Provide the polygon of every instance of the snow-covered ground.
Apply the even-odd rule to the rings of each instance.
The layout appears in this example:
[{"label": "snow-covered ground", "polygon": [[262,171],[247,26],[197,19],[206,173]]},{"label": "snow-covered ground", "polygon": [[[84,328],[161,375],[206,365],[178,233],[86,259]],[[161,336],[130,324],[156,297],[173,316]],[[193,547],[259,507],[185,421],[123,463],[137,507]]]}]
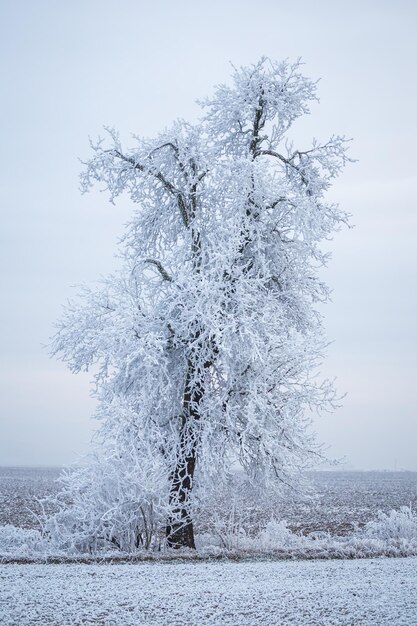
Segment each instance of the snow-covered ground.
[{"label": "snow-covered ground", "polygon": [[115,564],[92,565],[66,564],[0,565],[0,623],[4,626],[134,626],[198,626],[260,626],[264,625],[325,626],[417,626],[417,558],[324,561],[240,561]]},{"label": "snow-covered ground", "polygon": [[[53,471],[3,469],[0,473],[0,626],[177,626],[259,626],[287,626],[417,626],[417,474],[323,472],[312,477],[317,486],[317,503],[287,502],[285,510],[271,508],[278,521],[265,521],[259,534],[228,533],[227,525],[216,533],[199,535],[199,555],[184,554],[182,561],[165,552],[121,554],[114,550],[106,555],[107,560],[118,559],[126,562],[99,564],[104,555],[77,554],[49,543],[36,528],[36,518],[27,511],[36,505],[36,498],[53,492]],[[373,558],[382,554],[399,557],[407,555],[411,558]],[[230,560],[212,559],[217,555],[228,555]],[[82,557],[83,563],[73,562]]]}]

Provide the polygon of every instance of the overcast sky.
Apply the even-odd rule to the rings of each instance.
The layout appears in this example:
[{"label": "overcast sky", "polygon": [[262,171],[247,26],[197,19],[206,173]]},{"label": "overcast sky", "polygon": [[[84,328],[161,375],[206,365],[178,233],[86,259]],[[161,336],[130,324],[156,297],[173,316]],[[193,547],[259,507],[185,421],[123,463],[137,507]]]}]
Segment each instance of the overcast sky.
[{"label": "overcast sky", "polygon": [[0,464],[68,464],[86,451],[94,424],[89,418],[95,406],[89,395],[89,375],[72,375],[62,364],[49,359],[45,348],[64,303],[74,292],[72,285],[91,282],[115,268],[116,243],[132,210],[126,199],[114,208],[98,191],[82,197],[78,190],[79,159],[89,157],[88,136],[96,137],[104,124],[117,127],[128,145],[130,133],[153,135],[178,117],[195,120],[199,112],[195,100],[210,94],[214,84],[228,80],[231,65],[253,64],[264,54],[276,60],[303,57],[305,75],[322,79],[319,86],[320,104],[312,106],[312,114],[295,131],[300,148],[307,146],[313,136],[324,140],[334,132],[354,138],[350,155],[360,160],[343,173],[328,195],[352,214],[355,228],[338,234],[332,243],[333,259],[323,276],[333,290],[333,302],[326,306],[326,329],[332,343],[322,372],[337,379],[339,391],[347,394],[341,409],[314,422],[320,439],[330,446],[329,455],[346,458],[347,468],[417,470],[417,328],[416,317],[417,223],[416,124],[417,4],[413,1],[350,1],[212,0],[208,3],[191,0],[102,0],[0,1],[0,59],[2,83],[1,182],[1,361]]}]

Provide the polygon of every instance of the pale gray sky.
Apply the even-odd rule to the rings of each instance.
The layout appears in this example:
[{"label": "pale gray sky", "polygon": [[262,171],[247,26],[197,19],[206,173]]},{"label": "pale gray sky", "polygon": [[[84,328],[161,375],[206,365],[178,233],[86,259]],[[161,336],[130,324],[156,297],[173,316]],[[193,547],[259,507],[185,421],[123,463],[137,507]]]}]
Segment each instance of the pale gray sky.
[{"label": "pale gray sky", "polygon": [[215,83],[227,81],[232,61],[235,65],[255,63],[263,54],[275,59],[304,57],[306,76],[323,78],[319,86],[320,104],[312,107],[312,114],[296,131],[298,143],[307,146],[312,136],[325,139],[334,132],[354,137],[351,154],[360,161],[348,169],[331,191],[331,197],[353,214],[354,229],[338,235],[332,245],[334,258],[324,276],[334,290],[333,303],[326,307],[326,327],[332,343],[323,371],[330,376],[337,376],[340,392],[348,392],[342,409],[315,422],[320,438],[331,446],[330,455],[346,458],[352,468],[401,468],[417,470],[417,327],[416,320],[417,213],[416,209],[417,5],[413,0],[381,1],[240,0],[201,2],[191,1],[97,0],[1,0],[0,5],[0,60],[3,91],[1,102],[1,263],[0,464],[58,464],[71,462],[86,450],[92,430],[88,375],[72,376],[62,364],[50,360],[42,344],[47,343],[62,304],[74,293],[71,285],[92,281],[115,266],[116,241],[132,209],[126,200],[113,208],[99,192],[83,196],[78,193],[79,160],[89,155],[88,135],[95,137],[105,123],[119,128],[127,143],[131,132],[150,136],[178,117],[194,119],[199,112],[194,100],[208,95]]}]

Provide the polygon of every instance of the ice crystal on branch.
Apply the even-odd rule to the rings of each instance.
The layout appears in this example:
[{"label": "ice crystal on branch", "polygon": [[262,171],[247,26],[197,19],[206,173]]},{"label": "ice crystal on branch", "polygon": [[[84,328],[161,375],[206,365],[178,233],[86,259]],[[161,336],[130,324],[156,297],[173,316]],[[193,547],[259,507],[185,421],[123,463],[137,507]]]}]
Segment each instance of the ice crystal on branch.
[{"label": "ice crystal on branch", "polygon": [[[82,471],[67,480],[76,520],[83,516],[85,536],[98,536],[129,545],[157,520],[164,520],[169,545],[194,547],[193,505],[206,488],[226,484],[231,471],[239,465],[259,490],[290,483],[310,462],[318,451],[307,427],[311,411],[331,409],[336,395],[331,383],[313,377],[325,347],[321,319],[314,304],[328,299],[328,289],[319,279],[318,270],[327,260],[319,245],[347,221],[347,215],[323,196],[346,162],[346,139],[335,135],[326,142],[296,149],[287,134],[296,118],[309,112],[309,103],[316,98],[316,84],[300,74],[300,63],[275,63],[263,58],[257,65],[234,70],[232,86],[221,85],[203,105],[203,117],[194,127],[182,120],[153,140],[136,139],[135,147],[125,151],[115,130],[107,129],[107,138],[91,144],[93,155],[80,178],[84,192],[97,183],[106,189],[112,202],[125,192],[137,207],[129,225],[122,249],[125,264],[119,274],[111,276],[97,292],[84,291],[83,300],[68,309],[52,347],[75,371],[99,364],[96,380],[101,425],[98,450],[87,480]],[[148,521],[144,512],[152,510],[153,519]],[[113,486],[106,490],[105,476]],[[68,520],[69,510],[60,514]]]}]

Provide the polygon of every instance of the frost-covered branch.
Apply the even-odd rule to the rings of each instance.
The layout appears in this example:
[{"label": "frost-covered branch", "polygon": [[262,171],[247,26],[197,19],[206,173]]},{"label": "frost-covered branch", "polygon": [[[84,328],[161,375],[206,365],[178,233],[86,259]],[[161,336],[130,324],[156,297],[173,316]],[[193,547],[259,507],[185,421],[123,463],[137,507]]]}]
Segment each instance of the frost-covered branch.
[{"label": "frost-covered branch", "polygon": [[110,150],[109,153],[131,164],[133,168],[142,172],[149,173],[162,183],[163,187],[176,198],[183,222],[187,229],[189,225],[189,217],[185,199],[182,193],[176,189],[174,185],[166,179],[162,173],[158,171],[154,172],[151,170],[153,169],[136,162],[134,158],[126,156],[121,153],[117,150]]},{"label": "frost-covered branch", "polygon": [[150,264],[155,265],[163,279],[169,282],[172,282],[172,278],[164,268],[161,262],[157,260],[151,259],[145,259],[145,262]]}]

